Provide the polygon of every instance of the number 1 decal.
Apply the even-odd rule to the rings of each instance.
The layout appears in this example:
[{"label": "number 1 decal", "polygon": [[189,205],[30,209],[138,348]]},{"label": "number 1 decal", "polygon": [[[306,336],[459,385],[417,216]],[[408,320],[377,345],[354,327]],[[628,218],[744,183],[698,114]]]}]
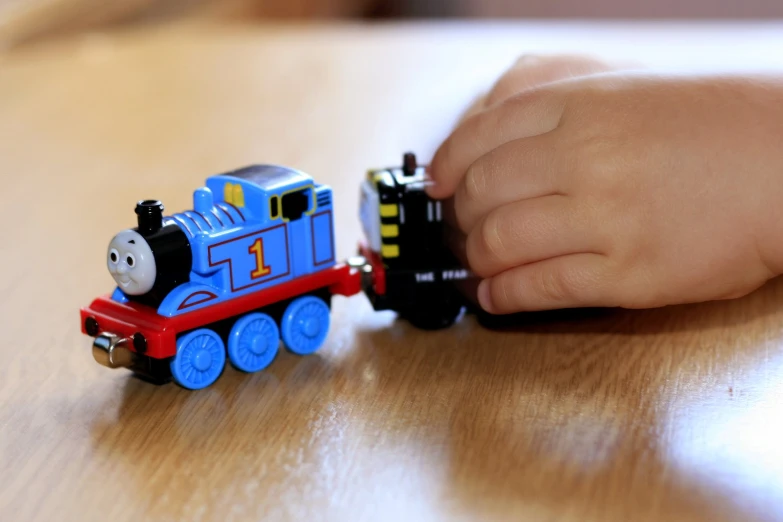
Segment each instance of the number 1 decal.
[{"label": "number 1 decal", "polygon": [[261,277],[270,273],[271,271],[270,267],[264,265],[263,242],[262,238],[259,238],[249,247],[248,252],[255,255],[256,267],[250,274],[252,280]]}]

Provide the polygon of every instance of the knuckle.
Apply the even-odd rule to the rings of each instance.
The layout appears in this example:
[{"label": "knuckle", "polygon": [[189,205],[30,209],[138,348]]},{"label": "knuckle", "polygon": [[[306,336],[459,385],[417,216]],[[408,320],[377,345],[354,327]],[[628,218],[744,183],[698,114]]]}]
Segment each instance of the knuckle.
[{"label": "knuckle", "polygon": [[503,77],[493,86],[486,98],[485,105],[489,107],[506,99],[513,94],[508,77]]},{"label": "knuckle", "polygon": [[604,196],[610,196],[619,192],[627,182],[628,177],[623,173],[628,171],[623,167],[622,156],[615,153],[614,148],[605,138],[589,138],[574,149],[572,161],[580,175],[582,183],[589,192],[597,192]]},{"label": "knuckle", "polygon": [[476,210],[480,203],[484,190],[482,186],[484,182],[479,180],[480,176],[473,167],[468,172],[455,193],[453,201],[454,211],[457,226],[465,233],[469,233],[475,223],[477,215]]},{"label": "knuckle", "polygon": [[603,286],[597,273],[586,267],[574,267],[569,270],[564,270],[560,277],[563,295],[568,299],[578,301],[584,303],[593,303],[597,302]]},{"label": "knuckle", "polygon": [[505,245],[498,228],[500,223],[496,216],[490,215],[485,218],[468,236],[466,247],[466,255],[469,266],[479,277],[490,277],[496,274],[498,265],[502,265],[505,249]]},{"label": "knuckle", "polygon": [[577,303],[585,305],[594,305],[602,302],[604,290],[606,286],[601,275],[600,271],[596,271],[595,267],[590,265],[572,266],[565,268],[550,268],[539,273],[539,287],[544,298],[550,301],[566,303]]},{"label": "knuckle", "polygon": [[540,64],[542,60],[549,58],[540,54],[530,53],[526,53],[519,56],[515,62],[515,66],[525,66],[536,65]]},{"label": "knuckle", "polygon": [[569,266],[550,276],[549,287],[552,293],[552,297],[560,301],[585,306],[614,306],[618,305],[616,296],[618,275],[607,264],[605,259],[597,260],[593,259],[583,264]]},{"label": "knuckle", "polygon": [[486,254],[492,258],[499,261],[503,260],[507,251],[506,243],[503,237],[502,222],[497,214],[493,213],[487,216],[481,225],[480,232],[481,245]]},{"label": "knuckle", "polygon": [[565,279],[560,271],[548,269],[538,271],[536,284],[542,297],[547,301],[556,302],[567,301],[572,293]]},{"label": "knuckle", "polygon": [[508,278],[501,277],[497,277],[492,279],[490,286],[490,294],[491,300],[494,306],[498,311],[503,312],[514,309],[516,305],[516,301],[513,297],[516,293],[518,282],[512,281],[508,281]]},{"label": "knuckle", "polygon": [[463,185],[464,203],[469,204],[480,202],[486,195],[486,179],[483,168],[479,164],[475,164],[469,168],[465,176]]},{"label": "knuckle", "polygon": [[[538,86],[538,87],[526,89],[516,93],[511,97],[504,101],[504,104],[510,107],[517,107],[515,106],[527,107],[542,103],[548,100],[551,95],[548,89],[543,86]],[[510,114],[508,118],[513,119],[518,118],[518,114]]]}]

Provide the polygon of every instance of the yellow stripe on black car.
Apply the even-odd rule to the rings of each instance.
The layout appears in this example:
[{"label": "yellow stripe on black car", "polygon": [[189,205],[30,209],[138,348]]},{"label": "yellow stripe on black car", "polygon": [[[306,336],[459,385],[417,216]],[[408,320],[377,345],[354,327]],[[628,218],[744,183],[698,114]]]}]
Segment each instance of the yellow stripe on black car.
[{"label": "yellow stripe on black car", "polygon": [[396,217],[398,214],[398,208],[396,204],[380,204],[380,213],[381,217]]},{"label": "yellow stripe on black car", "polygon": [[381,236],[385,238],[390,238],[399,236],[399,227],[395,223],[391,225],[381,225]]},{"label": "yellow stripe on black car", "polygon": [[381,249],[381,253],[382,257],[387,258],[394,258],[399,256],[399,245],[391,245],[383,244]]}]

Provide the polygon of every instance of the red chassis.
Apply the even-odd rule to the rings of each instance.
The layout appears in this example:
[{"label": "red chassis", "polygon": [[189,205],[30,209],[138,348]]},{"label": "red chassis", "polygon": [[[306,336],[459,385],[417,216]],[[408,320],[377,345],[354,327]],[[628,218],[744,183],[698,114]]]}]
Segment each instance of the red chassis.
[{"label": "red chassis", "polygon": [[137,353],[137,347],[142,346],[144,355],[154,359],[164,359],[176,355],[176,339],[178,334],[219,321],[244,314],[296,296],[327,288],[331,294],[351,296],[361,292],[361,276],[359,271],[345,264],[339,264],[333,267],[277,285],[267,289],[169,318],[157,314],[155,309],[135,303],[119,303],[106,296],[97,298],[80,312],[82,333],[93,337],[108,332],[129,341],[127,348]]}]

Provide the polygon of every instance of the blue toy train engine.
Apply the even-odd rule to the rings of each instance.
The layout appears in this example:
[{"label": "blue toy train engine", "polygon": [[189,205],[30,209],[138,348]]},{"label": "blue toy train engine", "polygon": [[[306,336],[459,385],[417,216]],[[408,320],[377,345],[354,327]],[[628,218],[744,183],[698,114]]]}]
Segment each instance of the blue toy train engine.
[{"label": "blue toy train engine", "polygon": [[81,311],[83,332],[94,338],[93,355],[98,362],[112,368],[125,367],[153,381],[164,382],[172,378],[186,388],[196,389],[210,385],[222,372],[227,361],[244,372],[263,370],[276,356],[280,342],[291,352],[301,355],[312,353],[324,343],[329,329],[331,295],[354,295],[360,291],[359,273],[350,266],[335,262],[332,188],[314,182],[309,175],[294,169],[271,165],[252,166],[208,178],[193,194],[193,209],[165,216],[163,204],[155,199],[136,203],[137,227],[119,232],[109,243],[106,263],[117,285],[112,295],[98,298]]},{"label": "blue toy train engine", "polygon": [[314,183],[308,175],[289,168],[265,165],[249,167],[208,178],[206,185],[194,191],[194,209],[164,217],[161,201],[147,200],[137,203],[138,227],[120,232],[111,242],[107,261],[109,270],[118,285],[113,298],[120,301],[134,301],[156,308],[159,314],[169,317],[263,289],[335,265],[331,188]]}]

